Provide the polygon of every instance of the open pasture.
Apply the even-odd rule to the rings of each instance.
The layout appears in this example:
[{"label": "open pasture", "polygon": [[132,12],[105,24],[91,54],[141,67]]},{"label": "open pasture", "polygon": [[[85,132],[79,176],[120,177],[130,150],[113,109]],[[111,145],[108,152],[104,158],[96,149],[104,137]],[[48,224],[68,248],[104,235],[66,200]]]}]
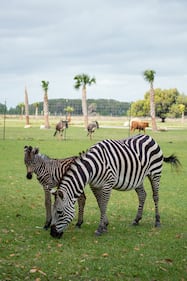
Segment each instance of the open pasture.
[{"label": "open pasture", "polygon": [[[16,119],[6,119],[5,140],[3,140],[3,119],[0,119],[0,165],[1,169],[0,182],[0,280],[4,281],[15,280],[51,280],[109,281],[115,280],[132,281],[182,281],[187,280],[187,138],[187,129],[186,125],[181,126],[180,121],[172,122],[168,131],[154,133],[147,129],[147,134],[153,136],[160,145],[165,156],[175,153],[180,159],[182,166],[181,170],[177,172],[171,169],[170,165],[164,164],[160,188],[160,202],[161,228],[155,229],[154,224],[154,205],[148,180],[145,181],[147,196],[142,220],[137,228],[130,225],[137,211],[137,197],[135,192],[121,192],[113,191],[108,207],[108,217],[110,222],[107,233],[99,237],[93,236],[99,221],[99,212],[96,201],[89,188],[85,189],[87,200],[85,210],[84,224],[81,229],[75,229],[76,218],[69,226],[61,239],[53,239],[48,232],[42,229],[45,220],[44,197],[43,190],[35,178],[30,181],[26,179],[26,170],[23,160],[23,147],[27,145],[38,146],[41,152],[52,157],[63,157],[74,155],[90,147],[93,143],[106,138],[112,138],[119,139],[128,137],[130,131],[126,128],[109,128],[110,122],[102,123],[103,127],[96,131],[92,141],[86,136],[86,132],[80,124],[75,122],[66,130],[66,140],[61,140],[53,137],[55,120],[53,120],[51,129],[47,130],[39,129],[40,120],[32,120],[32,127],[24,130],[24,120]],[[117,119],[111,125],[121,126]]]}]

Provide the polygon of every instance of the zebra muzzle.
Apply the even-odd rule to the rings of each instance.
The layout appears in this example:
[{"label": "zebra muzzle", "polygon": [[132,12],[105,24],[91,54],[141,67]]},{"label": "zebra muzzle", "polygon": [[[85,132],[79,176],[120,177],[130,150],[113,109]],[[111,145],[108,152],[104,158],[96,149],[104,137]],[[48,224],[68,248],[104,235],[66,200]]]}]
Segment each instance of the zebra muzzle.
[{"label": "zebra muzzle", "polygon": [[32,179],[32,173],[28,172],[26,176],[27,179]]},{"label": "zebra muzzle", "polygon": [[51,225],[51,229],[50,234],[53,238],[61,238],[63,234],[63,232],[59,233],[58,231],[57,233],[56,226],[55,225]]}]

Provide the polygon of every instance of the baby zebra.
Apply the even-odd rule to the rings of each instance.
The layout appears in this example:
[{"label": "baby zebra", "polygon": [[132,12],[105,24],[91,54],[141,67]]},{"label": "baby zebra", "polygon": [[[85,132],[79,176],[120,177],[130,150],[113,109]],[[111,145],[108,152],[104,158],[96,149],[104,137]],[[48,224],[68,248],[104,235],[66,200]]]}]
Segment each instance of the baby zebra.
[{"label": "baby zebra", "polygon": [[[31,146],[24,146],[24,162],[26,166],[27,170],[27,176],[26,174],[27,179],[32,179],[32,174],[35,173],[39,182],[43,187],[45,195],[46,220],[45,222],[44,229],[48,229],[50,227],[52,215],[51,214],[51,192],[52,188],[57,187],[61,179],[66,171],[76,158],[76,156],[62,159],[57,159],[49,158],[48,156],[40,154],[38,148],[34,148]],[[78,220],[76,226],[80,228],[83,221],[83,217],[84,209],[86,198],[84,191],[78,199],[79,211],[78,216]]]},{"label": "baby zebra", "polygon": [[88,124],[87,128],[88,134],[87,132],[87,136],[90,136],[90,141],[92,138],[92,134],[96,131],[94,130],[99,129],[99,123],[96,121],[91,122],[93,123]]}]

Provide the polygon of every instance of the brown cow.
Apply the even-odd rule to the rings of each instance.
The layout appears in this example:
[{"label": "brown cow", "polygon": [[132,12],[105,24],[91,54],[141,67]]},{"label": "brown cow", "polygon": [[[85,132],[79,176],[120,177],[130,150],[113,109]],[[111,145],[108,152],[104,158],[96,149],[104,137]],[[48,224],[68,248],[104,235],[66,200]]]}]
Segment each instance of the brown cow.
[{"label": "brown cow", "polygon": [[134,132],[136,129],[139,130],[139,133],[142,129],[144,132],[145,135],[145,128],[148,127],[149,127],[149,123],[148,122],[140,121],[132,121],[131,124],[131,132]]}]

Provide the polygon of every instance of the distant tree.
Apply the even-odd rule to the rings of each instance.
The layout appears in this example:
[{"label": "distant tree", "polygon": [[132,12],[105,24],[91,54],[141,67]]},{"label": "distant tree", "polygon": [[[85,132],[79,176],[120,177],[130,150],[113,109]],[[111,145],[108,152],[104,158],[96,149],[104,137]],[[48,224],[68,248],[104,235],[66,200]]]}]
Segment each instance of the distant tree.
[{"label": "distant tree", "polygon": [[[177,103],[177,98],[179,95],[179,93],[177,89],[176,88],[172,89],[166,89],[162,90],[159,88],[158,88],[154,90],[155,96],[156,116],[160,118],[161,118],[162,122],[165,122],[166,117],[168,117],[168,114],[172,105]],[[147,92],[145,95],[145,100],[148,100],[150,96],[151,95]]]},{"label": "distant tree", "polygon": [[6,104],[4,104],[0,103],[0,114],[5,114],[6,111],[7,113],[7,108]]},{"label": "distant tree", "polygon": [[147,100],[139,100],[137,101],[132,103],[131,108],[131,116],[138,117],[145,117],[149,115],[150,103],[151,102],[147,103]]},{"label": "distant tree", "polygon": [[177,104],[181,104],[185,105],[184,114],[187,114],[187,96],[185,94],[182,94],[178,95],[176,100]]},{"label": "distant tree", "polygon": [[86,90],[87,85],[89,86],[96,83],[96,79],[94,78],[95,77],[91,78],[86,74],[79,74],[74,77],[75,83],[74,87],[76,88],[74,89],[80,89],[78,88],[82,87],[82,110],[84,118],[84,124],[85,128],[87,128],[88,122],[88,114],[87,103]]},{"label": "distant tree", "polygon": [[183,104],[178,104],[179,110],[181,114],[181,121],[183,124],[184,121],[184,117],[185,105]]},{"label": "distant tree", "polygon": [[168,116],[173,118],[177,118],[181,117],[181,122],[185,121],[184,120],[184,116],[185,106],[184,104],[172,104],[170,108],[170,110],[168,114]]},{"label": "distant tree", "polygon": [[49,82],[47,81],[43,81],[45,80],[41,81],[43,90],[44,90],[44,97],[43,104],[44,120],[44,126],[47,130],[48,129],[50,128],[49,121],[49,116],[48,101],[48,88]]},{"label": "distant tree", "polygon": [[38,115],[39,102],[36,102],[32,104],[34,106],[35,110],[35,117],[39,116]]},{"label": "distant tree", "polygon": [[29,106],[28,95],[26,87],[25,88],[25,111],[26,125],[27,127],[29,124]]},{"label": "distant tree", "polygon": [[24,103],[19,103],[17,106],[19,109],[21,120],[23,117],[25,105]]},{"label": "distant tree", "polygon": [[64,111],[68,114],[67,119],[70,124],[71,121],[71,114],[74,110],[74,108],[70,106],[66,106],[68,107],[64,108]]},{"label": "distant tree", "polygon": [[97,104],[95,103],[91,103],[88,107],[88,114],[92,115],[96,114]]},{"label": "distant tree", "polygon": [[152,129],[153,131],[157,131],[157,128],[155,116],[155,107],[154,94],[154,90],[153,85],[154,79],[156,72],[153,70],[145,70],[143,74],[144,75],[144,79],[150,84],[150,112],[152,124]]}]

